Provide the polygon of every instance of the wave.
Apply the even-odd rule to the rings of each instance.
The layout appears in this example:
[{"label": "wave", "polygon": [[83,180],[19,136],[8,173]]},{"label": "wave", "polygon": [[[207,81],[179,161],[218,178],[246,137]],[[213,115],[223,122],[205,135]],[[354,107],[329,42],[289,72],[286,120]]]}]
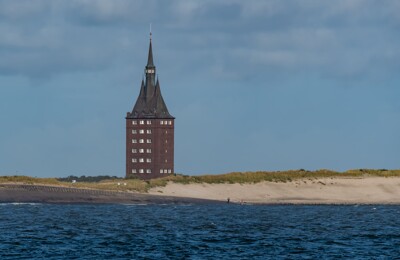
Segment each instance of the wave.
[{"label": "wave", "polygon": [[145,203],[130,203],[132,204],[128,203],[121,203],[118,205],[129,206],[146,206],[151,204]]},{"label": "wave", "polygon": [[0,203],[0,206],[5,206],[12,205],[16,206],[23,205],[28,205],[33,206],[42,205],[42,203],[33,203],[17,202],[11,202],[9,203]]}]

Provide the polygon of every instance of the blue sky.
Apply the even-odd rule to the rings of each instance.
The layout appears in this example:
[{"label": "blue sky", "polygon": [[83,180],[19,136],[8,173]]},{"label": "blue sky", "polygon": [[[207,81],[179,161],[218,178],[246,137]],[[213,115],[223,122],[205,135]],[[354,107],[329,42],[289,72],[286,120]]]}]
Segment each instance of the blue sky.
[{"label": "blue sky", "polygon": [[125,116],[132,108],[137,97],[147,56],[149,36],[149,24],[152,23],[154,57],[164,97],[170,112],[176,119],[175,172],[195,175],[243,171],[329,168],[340,171],[355,168],[400,168],[400,28],[400,1],[339,0],[335,1],[222,1],[184,1],[74,0],[67,1],[47,0],[0,0],[0,175],[21,174],[42,177],[76,175],[111,175],[124,176]]}]

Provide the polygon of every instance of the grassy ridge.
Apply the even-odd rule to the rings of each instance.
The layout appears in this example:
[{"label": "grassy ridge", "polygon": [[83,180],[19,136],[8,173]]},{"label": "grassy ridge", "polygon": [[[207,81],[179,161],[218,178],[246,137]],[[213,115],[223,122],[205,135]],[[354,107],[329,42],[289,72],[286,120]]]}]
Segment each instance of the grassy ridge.
[{"label": "grassy ridge", "polygon": [[[55,178],[35,178],[27,176],[0,176],[0,183],[32,184],[39,185],[46,185],[57,186],[78,188],[99,189],[105,190],[124,191],[133,191],[144,192],[148,190],[149,183],[141,180],[131,179],[126,180],[122,179],[110,180],[106,180],[95,182],[78,182],[74,183],[62,181],[60,181]],[[117,184],[120,183],[120,185]]]},{"label": "grassy ridge", "polygon": [[277,171],[273,172],[260,171],[254,172],[234,172],[225,174],[215,175],[185,176],[171,176],[159,179],[150,180],[149,182],[155,186],[163,186],[165,182],[171,181],[177,183],[187,184],[192,183],[206,183],[210,184],[227,183],[233,184],[234,183],[257,183],[262,181],[275,182],[289,182],[298,179],[309,179],[324,178],[339,177],[356,178],[372,176],[381,177],[400,177],[400,170],[389,170],[383,169],[379,170],[369,169],[361,169],[349,170],[345,172],[337,172],[325,169],[314,171],[308,171],[300,169],[302,170]]},{"label": "grassy ridge", "polygon": [[181,175],[173,176],[145,181],[136,179],[120,179],[104,180],[96,182],[78,182],[73,184],[69,182],[63,182],[53,178],[36,178],[25,176],[0,176],[0,183],[19,183],[45,185],[54,185],[68,187],[85,188],[111,190],[146,192],[148,189],[159,186],[165,186],[169,181],[177,183],[187,184],[192,183],[206,183],[210,184],[227,183],[233,184],[234,183],[257,183],[262,181],[275,182],[289,182],[298,179],[310,179],[338,177],[357,178],[374,176],[379,177],[400,177],[400,170],[390,170],[382,169],[378,170],[370,169],[363,169],[349,170],[345,172],[337,172],[323,169],[315,171],[297,170],[270,172],[263,171],[251,172],[235,172],[218,175],[185,176]]}]

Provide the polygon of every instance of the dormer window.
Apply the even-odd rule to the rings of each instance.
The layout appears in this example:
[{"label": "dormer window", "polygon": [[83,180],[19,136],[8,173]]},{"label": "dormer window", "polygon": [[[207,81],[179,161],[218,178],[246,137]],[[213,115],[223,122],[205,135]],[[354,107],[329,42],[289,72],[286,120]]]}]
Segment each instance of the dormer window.
[{"label": "dormer window", "polygon": [[146,69],[146,73],[155,73],[155,70],[153,69]]}]

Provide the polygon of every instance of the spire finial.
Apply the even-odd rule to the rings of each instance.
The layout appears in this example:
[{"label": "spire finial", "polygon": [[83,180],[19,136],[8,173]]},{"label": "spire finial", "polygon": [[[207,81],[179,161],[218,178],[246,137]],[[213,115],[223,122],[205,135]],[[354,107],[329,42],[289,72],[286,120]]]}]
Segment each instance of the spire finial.
[{"label": "spire finial", "polygon": [[154,67],[153,59],[152,48],[152,39],[151,24],[150,25],[150,42],[149,47],[148,60],[146,68],[147,67]]},{"label": "spire finial", "polygon": [[152,39],[152,25],[150,22],[150,42]]}]

